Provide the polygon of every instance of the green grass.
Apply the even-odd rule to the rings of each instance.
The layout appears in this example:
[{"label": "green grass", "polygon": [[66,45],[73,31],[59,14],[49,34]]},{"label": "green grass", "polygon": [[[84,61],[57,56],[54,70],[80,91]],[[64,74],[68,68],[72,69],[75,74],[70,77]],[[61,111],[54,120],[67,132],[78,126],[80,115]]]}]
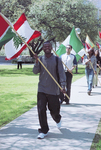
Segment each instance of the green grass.
[{"label": "green grass", "polygon": [[74,82],[78,79],[79,79],[85,75],[85,66],[83,65],[78,65],[78,70],[76,75],[76,70],[74,68],[73,73],[73,77],[72,82]]},{"label": "green grass", "polygon": [[22,114],[23,113],[27,111],[31,108],[36,105],[37,86],[38,80],[38,75],[34,75],[32,71],[33,65],[23,65],[23,69],[21,70],[16,69],[16,65],[12,65],[2,66],[1,64],[0,69],[0,126],[4,125]]},{"label": "green grass", "polygon": [[[0,65],[0,126],[2,126],[8,123],[16,118],[36,105],[37,94],[38,80],[38,75],[34,75],[32,71],[33,65],[23,65],[23,68],[18,70],[16,65]],[[79,78],[80,78],[85,75],[84,70],[84,66],[80,65],[78,71],[80,73],[76,74],[75,73],[75,69],[74,71],[73,82]]]},{"label": "green grass", "polygon": [[101,119],[100,119],[97,130],[95,134],[95,136],[92,143],[90,150],[101,150]]}]

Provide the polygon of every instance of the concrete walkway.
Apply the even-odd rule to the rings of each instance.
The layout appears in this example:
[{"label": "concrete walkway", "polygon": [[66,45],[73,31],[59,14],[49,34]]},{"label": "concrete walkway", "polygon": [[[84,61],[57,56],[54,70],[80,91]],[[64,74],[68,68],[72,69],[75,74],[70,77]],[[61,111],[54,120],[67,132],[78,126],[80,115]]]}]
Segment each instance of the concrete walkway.
[{"label": "concrete walkway", "polygon": [[[0,129],[0,150],[90,150],[91,145],[100,119],[101,117],[101,87],[100,85],[92,90],[92,92],[91,96],[87,96],[87,90],[86,77],[83,77],[72,84],[71,98],[70,105],[65,105],[65,103],[64,102],[61,106],[62,123],[62,127],[61,130],[57,129],[56,124],[52,119],[50,115],[49,111],[47,111],[48,115],[48,120],[49,126],[50,128],[49,133],[45,139],[41,140],[37,139],[38,131],[36,130],[40,127],[39,126],[37,115],[37,111],[36,107],[33,108],[8,124]],[[101,83],[101,76],[99,76],[99,79]]]}]

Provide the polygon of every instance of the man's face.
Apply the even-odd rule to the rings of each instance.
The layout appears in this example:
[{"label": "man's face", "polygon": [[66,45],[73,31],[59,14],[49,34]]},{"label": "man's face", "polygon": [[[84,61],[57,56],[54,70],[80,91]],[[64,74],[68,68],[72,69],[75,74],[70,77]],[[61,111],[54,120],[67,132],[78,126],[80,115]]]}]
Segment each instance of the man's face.
[{"label": "man's face", "polygon": [[72,47],[68,46],[66,48],[66,52],[69,53],[70,53],[72,49],[70,48]]},{"label": "man's face", "polygon": [[51,43],[44,43],[43,48],[43,49],[45,53],[46,54],[50,54],[52,49],[52,47]]}]

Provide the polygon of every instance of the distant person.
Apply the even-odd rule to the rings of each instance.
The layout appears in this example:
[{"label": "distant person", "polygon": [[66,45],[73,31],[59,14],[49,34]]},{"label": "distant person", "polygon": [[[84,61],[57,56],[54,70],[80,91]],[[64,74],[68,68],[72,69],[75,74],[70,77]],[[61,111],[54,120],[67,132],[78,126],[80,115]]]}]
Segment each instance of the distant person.
[{"label": "distant person", "polygon": [[[40,126],[42,128],[38,129],[39,133],[38,137],[36,138],[41,139],[43,139],[47,134],[49,130],[49,128],[47,120],[47,113],[46,115],[47,106],[50,111],[50,113],[53,119],[56,123],[58,128],[62,127],[61,126],[61,122],[60,107],[59,98],[60,90],[58,86],[52,78],[47,72],[38,60],[38,57],[36,53],[34,56],[34,57],[36,60],[33,70],[33,73],[36,74],[40,73],[39,78],[38,90],[37,99],[37,104],[38,114]],[[45,54],[44,56],[40,56],[39,58],[44,65],[48,70],[54,78],[57,82],[58,80],[58,79],[56,67],[56,57],[58,56],[54,56],[51,52],[52,48],[52,44],[49,42],[45,42],[43,45],[43,49]],[[62,92],[64,93],[66,92],[65,90],[66,82],[66,78],[62,63],[60,58],[58,58],[58,71],[60,84],[62,88]]]},{"label": "distant person", "polygon": [[[73,70],[76,66],[77,65],[77,61],[75,55],[71,54],[72,48],[72,46],[71,45],[67,45],[66,49],[66,53],[62,55],[61,55],[60,59],[61,57],[62,63],[63,61],[65,65],[63,65],[66,76],[66,86],[67,90],[66,93],[69,97],[70,99],[71,88],[72,78],[72,74],[71,74]],[[69,100],[61,91],[60,96],[60,103],[62,104],[64,100],[66,103],[67,104],[69,104],[70,101]],[[69,71],[67,70],[68,67]],[[67,65],[67,68],[66,67]]]},{"label": "distant person", "polygon": [[96,73],[94,76],[93,81],[93,89],[95,85],[96,87],[98,84],[98,74],[100,70],[99,67],[101,62],[99,61],[101,61],[100,58],[99,54],[99,50],[95,50],[95,55],[97,60],[97,64]]},{"label": "distant person", "polygon": [[83,60],[83,64],[86,65],[85,70],[86,77],[87,79],[88,91],[87,92],[89,96],[91,94],[93,81],[94,74],[96,74],[96,70],[97,62],[94,51],[95,50],[91,48],[91,49],[88,50],[88,55],[89,56],[85,55]]},{"label": "distant person", "polygon": [[17,58],[17,69],[20,69],[18,68],[22,69],[22,56],[20,54]]},{"label": "distant person", "polygon": [[[101,47],[99,50],[100,62],[100,67],[101,69]],[[101,75],[101,70],[100,68],[99,71],[99,75]]]}]

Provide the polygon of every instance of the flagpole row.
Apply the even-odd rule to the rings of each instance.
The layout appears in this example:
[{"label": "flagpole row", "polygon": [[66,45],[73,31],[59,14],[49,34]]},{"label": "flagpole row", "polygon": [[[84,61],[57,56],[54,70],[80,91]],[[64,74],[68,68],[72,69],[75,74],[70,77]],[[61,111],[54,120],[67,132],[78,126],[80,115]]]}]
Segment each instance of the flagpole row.
[{"label": "flagpole row", "polygon": [[[73,75],[72,73],[63,61],[62,60],[63,65],[67,68],[68,72],[72,74]],[[55,54],[58,58],[59,57],[56,53],[55,50],[52,49],[52,50]],[[31,26],[33,26],[35,30],[37,30],[35,26],[33,25]],[[45,42],[45,38],[41,35],[41,36],[44,40]],[[30,22],[28,18],[27,20]]]},{"label": "flagpole row", "polygon": [[[23,39],[17,32],[11,25],[5,18],[3,15],[3,14],[0,13],[0,14],[9,25],[20,38],[26,45],[30,50],[33,54],[34,56],[35,54],[28,44],[23,40]],[[44,65],[38,57],[38,60],[44,68],[55,82],[62,91],[62,88],[52,75]],[[69,99],[70,99],[68,95],[65,93],[66,97]]]}]

